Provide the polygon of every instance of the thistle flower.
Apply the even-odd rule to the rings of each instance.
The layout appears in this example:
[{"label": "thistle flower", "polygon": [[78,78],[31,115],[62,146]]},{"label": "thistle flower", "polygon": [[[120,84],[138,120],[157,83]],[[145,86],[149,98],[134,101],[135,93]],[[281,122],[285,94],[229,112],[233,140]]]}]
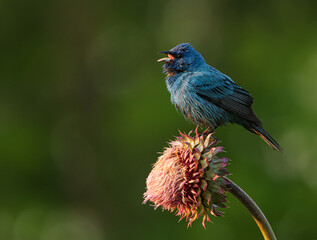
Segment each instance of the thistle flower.
[{"label": "thistle flower", "polygon": [[225,186],[228,180],[224,177],[229,174],[225,169],[229,160],[226,158],[217,156],[218,153],[223,152],[223,147],[215,146],[218,142],[211,134],[199,134],[196,127],[195,136],[191,136],[192,132],[187,135],[180,132],[181,137],[177,137],[175,141],[170,142],[169,147],[164,150],[163,154],[159,157],[147,179],[147,190],[144,194],[144,204],[148,201],[153,202],[155,209],[160,206],[164,210],[168,210],[172,211],[177,210],[176,215],[180,216],[180,220],[184,218],[188,221],[189,226],[194,221],[202,215],[202,223],[205,228],[205,220],[210,221],[210,214],[216,216],[222,216],[222,212],[217,208],[226,208],[225,202],[227,202],[225,194],[227,190]]}]

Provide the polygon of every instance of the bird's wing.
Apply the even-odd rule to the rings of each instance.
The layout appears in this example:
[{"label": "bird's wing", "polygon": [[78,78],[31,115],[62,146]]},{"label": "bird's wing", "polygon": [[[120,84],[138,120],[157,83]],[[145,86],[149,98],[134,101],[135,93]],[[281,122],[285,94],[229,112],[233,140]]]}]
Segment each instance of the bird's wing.
[{"label": "bird's wing", "polygon": [[200,74],[195,77],[195,81],[191,82],[191,84],[198,96],[199,96],[209,102],[210,102],[243,119],[258,123],[260,124],[261,122],[256,116],[251,108],[254,100],[248,92],[241,87],[235,84],[230,78],[223,74]]}]

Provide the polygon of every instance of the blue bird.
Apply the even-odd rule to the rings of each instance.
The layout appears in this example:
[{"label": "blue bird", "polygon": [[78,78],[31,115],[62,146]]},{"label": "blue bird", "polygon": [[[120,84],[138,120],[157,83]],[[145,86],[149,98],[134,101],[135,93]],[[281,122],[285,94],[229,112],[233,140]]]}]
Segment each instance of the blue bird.
[{"label": "blue bird", "polygon": [[188,119],[200,126],[204,126],[213,131],[218,127],[230,123],[235,123],[241,125],[246,129],[258,135],[269,145],[278,152],[282,149],[278,143],[263,129],[261,122],[252,109],[252,105],[254,100],[248,92],[238,85],[229,77],[207,64],[202,56],[188,43],[183,43],[167,51],[163,51],[168,57],[157,60],[164,63],[163,70],[166,75],[166,84],[171,96],[171,101],[184,115]]}]

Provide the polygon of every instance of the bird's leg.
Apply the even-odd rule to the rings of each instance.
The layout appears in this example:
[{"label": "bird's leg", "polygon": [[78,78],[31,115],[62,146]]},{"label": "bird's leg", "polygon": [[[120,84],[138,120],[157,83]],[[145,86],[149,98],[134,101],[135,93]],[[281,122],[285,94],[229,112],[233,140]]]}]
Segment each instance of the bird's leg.
[{"label": "bird's leg", "polygon": [[215,127],[209,127],[203,132],[208,135],[209,133],[213,133],[215,131]]},{"label": "bird's leg", "polygon": [[[203,132],[198,132],[199,125],[197,125],[195,132],[200,135],[204,135],[202,136],[207,137],[210,133],[214,133],[216,128],[214,127],[210,127],[210,126],[206,128]],[[219,140],[213,136],[213,138],[217,141]]]},{"label": "bird's leg", "polygon": [[207,136],[211,133],[214,133],[216,128],[217,127],[210,126],[206,128],[202,134],[205,136]]}]

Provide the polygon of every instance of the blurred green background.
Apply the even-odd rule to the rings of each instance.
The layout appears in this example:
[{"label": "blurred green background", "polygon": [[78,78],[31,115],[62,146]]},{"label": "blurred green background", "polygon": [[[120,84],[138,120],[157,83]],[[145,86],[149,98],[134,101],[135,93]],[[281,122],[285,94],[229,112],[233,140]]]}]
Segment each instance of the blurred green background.
[{"label": "blurred green background", "polygon": [[317,173],[317,26],[316,1],[289,0],[268,1],[205,0],[139,1],[1,0],[0,5],[0,39],[1,53],[0,76],[0,240],[56,240],[159,239],[261,239],[261,234],[252,218],[240,203],[230,196],[230,207],[223,218],[216,218],[203,229],[200,220],[187,229],[188,224],[167,211],[155,210],[149,204],[142,205],[145,180],[163,147],[181,130],[188,131],[196,127],[176,112],[166,88],[161,66],[156,60],[162,56],[157,52],[169,49],[182,42],[189,42],[202,53],[207,62],[230,76],[239,84],[251,92],[255,100],[254,108],[269,133],[285,148],[283,153],[274,152],[258,137],[235,125],[219,128],[216,133],[232,161],[229,167],[233,179],[252,196],[268,217],[279,239],[317,239]]}]

